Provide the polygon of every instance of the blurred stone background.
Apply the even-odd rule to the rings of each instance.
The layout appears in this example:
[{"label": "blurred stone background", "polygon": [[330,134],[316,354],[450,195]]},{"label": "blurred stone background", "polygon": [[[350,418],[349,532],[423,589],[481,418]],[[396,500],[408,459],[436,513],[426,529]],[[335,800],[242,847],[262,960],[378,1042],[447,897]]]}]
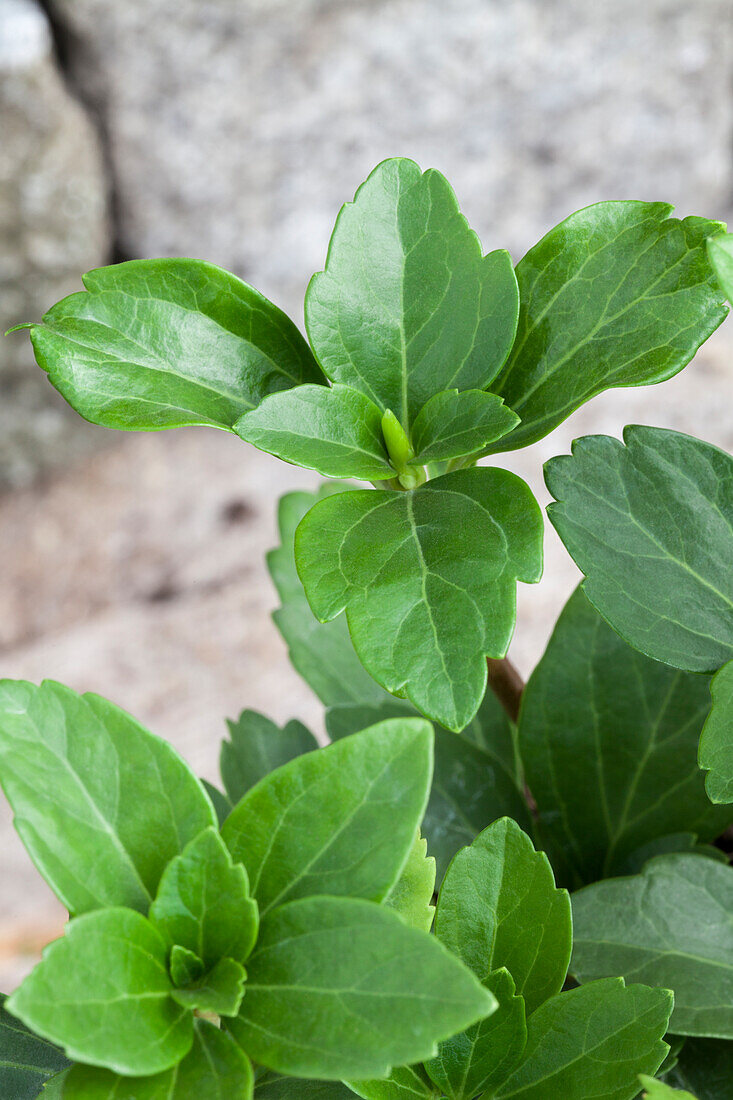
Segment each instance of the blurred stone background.
[{"label": "blurred stone background", "polygon": [[[733,207],[733,23],[728,0],[224,0],[0,0],[0,328],[39,316],[59,297],[80,288],[79,273],[101,263],[139,256],[192,254],[231,268],[300,319],[308,275],[322,266],[334,215],[375,163],[388,155],[408,155],[447,174],[487,249],[507,246],[517,258],[563,215],[600,198],[666,199],[686,213],[725,219]],[[315,484],[309,473],[286,467],[223,433],[201,430],[126,436],[86,425],[64,407],[33,362],[26,336],[18,332],[0,343],[0,675],[37,679],[48,675],[108,695],[176,744],[202,774],[213,775],[223,717],[251,705],[282,720],[295,714],[321,729],[320,706],[290,668],[268,615],[274,602],[262,555],[274,541],[274,499],[286,488]],[[676,427],[733,450],[733,322],[727,322],[685,372],[660,388],[615,391],[593,402],[541,444],[504,461],[531,483],[544,503],[541,462],[589,430],[615,433],[632,421]],[[0,898],[0,989],[11,988],[63,915],[29,864],[2,809],[0,841],[4,889]],[[564,551],[548,531],[546,578],[537,589],[522,588],[514,658],[529,672],[576,577]]]}]

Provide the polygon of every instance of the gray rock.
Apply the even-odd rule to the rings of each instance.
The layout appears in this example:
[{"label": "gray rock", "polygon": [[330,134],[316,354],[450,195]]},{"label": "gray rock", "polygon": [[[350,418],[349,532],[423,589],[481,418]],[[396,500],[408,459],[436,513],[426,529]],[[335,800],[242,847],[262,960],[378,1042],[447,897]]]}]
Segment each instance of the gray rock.
[{"label": "gray rock", "polygon": [[[109,250],[105,181],[98,138],[84,110],[70,95],[54,61],[51,38],[45,14],[32,0],[0,0],[0,115],[3,129],[0,144],[0,333],[19,321],[38,319],[53,301],[80,287],[79,273],[105,261]],[[39,472],[87,451],[105,435],[89,428],[65,407],[34,363],[27,336],[14,334],[0,341],[0,487],[27,482]]]},{"label": "gray rock", "polygon": [[109,137],[117,191],[120,241],[129,255],[194,254],[232,268],[291,309],[298,310],[308,275],[322,265],[333,216],[373,165],[388,155],[410,155],[447,173],[487,246],[506,245],[517,255],[572,209],[606,197],[667,198],[684,212],[723,217],[730,205],[729,173],[733,103],[729,94],[732,26],[728,0],[624,0],[589,5],[586,0],[248,0],[128,0],[52,0],[70,32],[72,73],[80,88],[99,105]]}]

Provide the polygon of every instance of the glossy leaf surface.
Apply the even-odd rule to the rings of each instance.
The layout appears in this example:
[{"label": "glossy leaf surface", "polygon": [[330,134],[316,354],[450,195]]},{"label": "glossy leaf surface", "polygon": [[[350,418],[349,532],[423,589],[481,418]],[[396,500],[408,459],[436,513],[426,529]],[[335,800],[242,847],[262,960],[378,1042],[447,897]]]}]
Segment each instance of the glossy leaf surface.
[{"label": "glossy leaf surface", "polygon": [[69,1064],[63,1052],[53,1044],[29,1031],[22,1022],[6,1012],[4,1006],[6,998],[0,994],[0,1094],[4,1100],[32,1100],[39,1095],[45,1082],[63,1070]]},{"label": "glossy leaf surface", "polygon": [[733,1038],[733,868],[697,855],[679,854],[659,857],[647,864],[641,875],[596,883],[573,895],[574,943],[571,971],[581,982],[615,973],[674,991],[675,1005],[669,1030],[676,1034]]},{"label": "glossy leaf surface", "polygon": [[609,979],[562,993],[545,1002],[529,1019],[527,1044],[520,1065],[494,1095],[502,1100],[515,1097],[527,1100],[586,1100],[590,1097],[601,1097],[605,1100],[633,1100],[639,1093],[639,1073],[655,1074],[669,1049],[663,1040],[672,1005],[670,992],[639,985],[624,986],[623,979]]},{"label": "glossy leaf surface", "polygon": [[540,836],[562,881],[575,887],[624,870],[624,862],[638,847],[678,831],[689,831],[706,842],[721,833],[733,817],[733,813],[711,807],[697,763],[698,738],[710,705],[709,680],[653,661],[630,647],[611,629],[579,589],[570,598],[559,619],[545,653],[529,681],[524,694],[519,727],[520,747],[530,788],[538,806]]},{"label": "glossy leaf surface", "polygon": [[305,302],[306,324],[311,343],[327,376],[360,390],[383,410],[391,409],[406,430],[429,398],[444,389],[486,389],[509,354],[516,329],[518,305],[516,281],[507,252],[498,251],[483,258],[480,243],[460,213],[454,193],[442,175],[432,169],[423,174],[413,161],[395,158],[378,165],[338,217],[329,248],[325,271],[313,276]]},{"label": "glossy leaf surface", "polygon": [[272,303],[230,273],[203,261],[186,259],[132,260],[89,272],[82,278],[87,291],[74,294],[57,303],[30,332],[37,360],[59,392],[86,419],[106,427],[130,430],[155,430],[195,424],[231,429],[238,418],[270,393],[308,382],[319,382],[323,377],[306,343],[294,324]]},{"label": "glossy leaf surface", "polygon": [[256,947],[248,962],[247,990],[238,1019],[227,1022],[235,1037],[257,1062],[283,1073],[330,1079],[362,1079],[385,1076],[394,1065],[410,1064],[433,1056],[438,1042],[494,1010],[496,1001],[433,936],[409,927],[388,908],[352,898],[311,897],[279,907],[264,918]]},{"label": "glossy leaf surface", "polygon": [[699,749],[699,765],[708,773],[705,782],[708,795],[714,803],[733,803],[733,661],[729,661],[714,677],[711,685],[712,699],[712,709],[703,729]]},{"label": "glossy leaf surface", "polygon": [[506,968],[514,980],[517,994],[523,995],[529,1016],[544,1000],[561,990],[567,972],[572,940],[570,902],[566,892],[555,887],[552,871],[545,855],[535,851],[529,838],[513,820],[504,817],[484,830],[471,845],[458,853],[449,867],[440,891],[435,923],[436,935],[452,951],[483,981],[495,970]]},{"label": "glossy leaf surface", "polygon": [[227,796],[233,807],[263,777],[295,757],[318,747],[318,742],[306,727],[296,720],[291,720],[282,729],[263,715],[251,710],[244,710],[235,722],[228,721],[230,740],[222,742],[220,757],[220,769]]},{"label": "glossy leaf surface", "polygon": [[366,1081],[348,1081],[351,1092],[365,1100],[431,1100],[438,1095],[422,1067],[418,1066],[405,1066],[397,1068],[385,1079]]},{"label": "glossy leaf surface", "polygon": [[287,900],[317,894],[344,895],[382,901],[398,879],[408,857],[426,805],[432,773],[432,729],[422,718],[386,721],[324,749],[298,757],[265,778],[243,798],[222,827],[222,836],[235,860],[244,864],[262,915]]},{"label": "glossy leaf surface", "polygon": [[70,1059],[105,1067],[122,1074],[141,1075],[160,1073],[176,1064],[192,1047],[193,1017],[170,998],[172,987],[167,971],[165,943],[152,924],[134,910],[113,908],[84,915],[68,924],[65,936],[45,948],[42,961],[8,1000],[9,1009],[35,1031],[63,1047]]},{"label": "glossy leaf surface", "polygon": [[415,452],[415,463],[424,464],[473,454],[481,451],[490,443],[503,436],[519,423],[519,419],[497,395],[479,390],[449,390],[437,394],[426,403],[417,415],[412,431],[412,441]]},{"label": "glossy leaf surface", "polygon": [[15,814],[15,826],[39,871],[73,915],[106,906],[124,905],[147,913],[166,864],[197,834],[216,821],[211,804],[193,773],[168,743],[152,735],[128,714],[96,695],[81,696],[61,685],[47,680],[39,687],[23,681],[0,681],[0,780]]},{"label": "glossy leaf surface", "polygon": [[586,595],[617,632],[642,653],[673,666],[697,672],[713,672],[733,656],[733,460],[731,456],[705,442],[665,429],[634,426],[624,429],[624,443],[607,436],[587,436],[575,442],[572,455],[554,458],[544,467],[547,484],[556,501],[547,511],[568,551],[587,578],[584,585]]},{"label": "glossy leaf surface", "polygon": [[297,528],[294,555],[312,609],[323,622],[334,618],[345,609],[352,641],[362,664],[389,692],[403,691],[419,709],[451,730],[461,730],[472,720],[484,695],[487,678],[485,656],[503,657],[513,633],[516,610],[516,580],[537,581],[542,571],[542,518],[535,500],[524,481],[501,469],[477,468],[446,475],[410,492],[359,491],[328,498],[315,505]]},{"label": "glossy leaf surface", "polygon": [[492,387],[521,418],[521,425],[494,447],[495,451],[525,446],[545,436],[588,399],[611,387],[645,385],[669,379],[686,365],[727,314],[726,308],[705,253],[706,238],[721,229],[721,224],[694,217],[680,220],[670,218],[671,207],[663,203],[619,201],[599,203],[578,211],[550,231],[517,265],[521,305],[517,337],[509,360]]}]

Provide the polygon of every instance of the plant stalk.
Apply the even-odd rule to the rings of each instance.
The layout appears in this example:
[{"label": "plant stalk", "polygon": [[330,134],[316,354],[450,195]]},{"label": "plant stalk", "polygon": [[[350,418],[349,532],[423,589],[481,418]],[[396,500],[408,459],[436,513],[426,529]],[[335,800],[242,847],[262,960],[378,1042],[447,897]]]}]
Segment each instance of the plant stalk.
[{"label": "plant stalk", "polygon": [[497,659],[487,658],[488,678],[488,684],[511,719],[516,724],[518,719],[522,695],[525,685],[520,674],[509,658]]}]

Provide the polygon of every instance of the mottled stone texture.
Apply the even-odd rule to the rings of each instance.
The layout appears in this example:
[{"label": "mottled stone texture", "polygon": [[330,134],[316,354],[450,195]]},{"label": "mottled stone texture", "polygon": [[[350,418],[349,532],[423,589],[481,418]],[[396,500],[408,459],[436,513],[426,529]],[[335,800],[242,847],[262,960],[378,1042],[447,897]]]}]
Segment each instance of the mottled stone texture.
[{"label": "mottled stone texture", "polygon": [[[108,253],[105,181],[98,138],[84,110],[68,92],[54,59],[47,20],[39,8],[26,0],[0,0],[0,332],[20,321],[38,319],[51,302],[80,287],[79,273],[106,261]],[[35,366],[27,337],[16,334],[0,340],[0,487],[25,483],[38,472],[87,451],[94,435],[70,413]]]}]

